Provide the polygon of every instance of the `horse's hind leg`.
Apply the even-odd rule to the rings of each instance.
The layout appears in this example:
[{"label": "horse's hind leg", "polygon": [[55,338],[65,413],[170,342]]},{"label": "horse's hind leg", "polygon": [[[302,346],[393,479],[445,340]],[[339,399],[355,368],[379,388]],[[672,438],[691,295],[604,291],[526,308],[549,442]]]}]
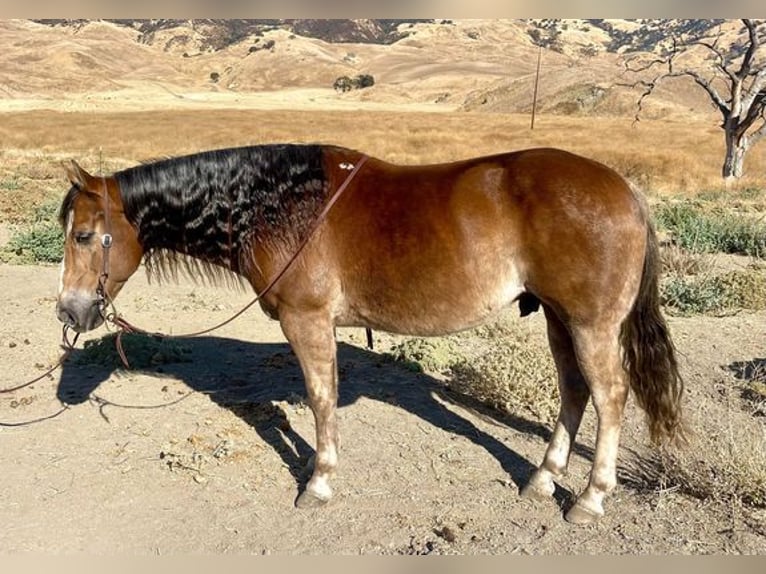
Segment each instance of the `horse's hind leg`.
[{"label": "horse's hind leg", "polygon": [[567,329],[553,311],[548,306],[544,307],[547,323],[548,340],[558,373],[558,384],[561,400],[560,410],[556,424],[542,463],[522,490],[521,495],[529,498],[544,499],[550,497],[555,491],[554,479],[566,472],[570,454],[590,393],[589,389],[580,370],[570,334]]},{"label": "horse's hind leg", "polygon": [[295,500],[298,507],[311,507],[326,503],[333,496],[329,481],[336,468],[338,459],[338,431],[336,414],[338,390],[336,347],[331,320],[324,312],[304,313],[286,312],[280,314],[281,326],[297,357],[304,375],[309,404],[314,414],[316,429],[316,449],[313,472],[304,492]]},{"label": "horse's hind leg", "polygon": [[566,514],[566,519],[571,522],[584,524],[596,521],[604,514],[603,499],[616,485],[616,465],[623,412],[629,389],[629,382],[621,360],[619,337],[619,323],[612,322],[575,327],[572,331],[572,337],[581,370],[589,385],[597,417],[596,448],[588,485],[575,504]]}]

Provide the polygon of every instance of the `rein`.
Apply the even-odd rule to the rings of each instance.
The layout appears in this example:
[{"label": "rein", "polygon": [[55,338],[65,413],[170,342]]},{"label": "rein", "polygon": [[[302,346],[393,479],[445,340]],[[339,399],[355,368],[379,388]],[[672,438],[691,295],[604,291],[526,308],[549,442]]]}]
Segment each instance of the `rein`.
[{"label": "rein", "polygon": [[[39,376],[16,386],[7,388],[0,389],[0,394],[8,394],[27,387],[39,381],[48,376],[64,364],[73,350],[80,333],[76,333],[74,339],[70,341],[68,335],[69,326],[64,324],[62,332],[62,339],[64,352],[55,364]],[[54,418],[60,415],[68,409],[70,406],[60,400],[61,408],[53,414],[47,415],[31,420],[11,423],[7,422],[0,422],[0,427],[19,427],[26,426]]]},{"label": "rein", "polygon": [[[117,328],[116,342],[118,353],[124,365],[130,369],[129,362],[123,348],[121,338],[124,333],[136,333],[168,338],[190,338],[209,333],[231,323],[268,294],[291,267],[308,243],[315,235],[332,208],[365,163],[369,157],[363,154],[358,162],[323,208],[315,220],[312,226],[296,250],[279,271],[272,278],[261,292],[256,294],[254,298],[232,316],[214,326],[194,332],[176,335],[171,335],[155,332],[151,332],[133,325],[116,312],[114,305],[107,293],[105,285],[109,274],[109,256],[112,239],[110,234],[108,189],[104,178],[105,206],[105,232],[102,236],[103,261],[103,268],[97,291],[102,316],[105,322],[113,325]],[[368,346],[372,348],[372,331],[367,327],[367,338]],[[105,313],[107,307],[112,307],[112,313]]]}]

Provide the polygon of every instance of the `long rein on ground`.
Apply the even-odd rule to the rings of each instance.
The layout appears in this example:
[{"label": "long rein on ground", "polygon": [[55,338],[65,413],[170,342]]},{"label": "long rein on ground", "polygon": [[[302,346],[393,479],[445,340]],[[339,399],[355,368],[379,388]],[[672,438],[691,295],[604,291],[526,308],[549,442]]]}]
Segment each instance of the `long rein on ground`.
[{"label": "long rein on ground", "polygon": [[[278,273],[274,275],[263,290],[232,316],[214,326],[194,332],[176,335],[170,335],[149,331],[133,325],[116,312],[115,306],[106,289],[106,282],[110,273],[109,257],[112,244],[110,208],[109,196],[105,178],[102,177],[104,192],[104,232],[101,237],[101,245],[103,252],[103,264],[96,291],[99,311],[105,323],[113,325],[116,329],[115,343],[121,360],[127,368],[131,368],[120,339],[124,333],[137,333],[166,338],[189,338],[212,332],[230,323],[240,316],[269,293],[290,268],[324,221],[334,205],[367,160],[368,156],[362,155],[353,169],[327,202],[296,250],[283,266]],[[10,388],[0,389],[0,394],[10,393],[31,385],[49,375],[62,366],[74,349],[79,333],[70,341],[68,334],[70,326],[64,325],[62,332],[62,341],[65,351],[55,365],[34,379]],[[23,423],[0,423],[0,426],[18,426],[43,421],[57,416],[69,408],[63,403],[62,409],[51,415]],[[371,329],[366,329],[368,347],[372,348],[372,338]]]}]

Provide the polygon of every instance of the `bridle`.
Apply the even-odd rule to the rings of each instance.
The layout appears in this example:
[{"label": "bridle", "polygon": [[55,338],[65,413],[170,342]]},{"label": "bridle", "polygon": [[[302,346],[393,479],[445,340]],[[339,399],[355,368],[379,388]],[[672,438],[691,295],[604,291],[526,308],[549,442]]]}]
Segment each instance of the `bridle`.
[{"label": "bridle", "polygon": [[103,189],[104,193],[104,232],[101,237],[102,257],[102,270],[99,276],[96,292],[98,310],[103,320],[106,321],[108,316],[106,310],[112,303],[106,288],[106,281],[108,280],[110,268],[110,249],[113,243],[113,238],[111,234],[111,218],[109,193],[106,178],[102,176]]}]

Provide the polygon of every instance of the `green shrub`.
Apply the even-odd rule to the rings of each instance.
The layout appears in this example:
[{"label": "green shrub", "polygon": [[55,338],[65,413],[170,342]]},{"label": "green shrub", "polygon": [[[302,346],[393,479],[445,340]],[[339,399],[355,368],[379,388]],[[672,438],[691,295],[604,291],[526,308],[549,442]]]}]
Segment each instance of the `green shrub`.
[{"label": "green shrub", "polygon": [[711,276],[699,277],[691,277],[679,275],[672,275],[661,284],[661,294],[663,305],[670,308],[675,314],[683,315],[706,314],[714,314],[723,312],[729,308],[729,298],[722,285]]},{"label": "green shrub", "polygon": [[725,211],[721,208],[707,212],[698,205],[687,202],[663,204],[655,209],[654,216],[659,226],[669,231],[678,245],[691,251],[708,253],[717,252],[746,255],[755,257],[766,258],[766,224],[763,219]]},{"label": "green shrub", "polygon": [[[121,336],[121,344],[131,369],[147,369],[166,364],[190,362],[191,349],[176,339],[137,333],[126,333]],[[111,333],[99,339],[85,341],[82,352],[77,355],[76,363],[86,365],[97,365],[111,367],[125,367],[117,348],[116,333]]]},{"label": "green shrub", "polygon": [[3,250],[3,260],[21,263],[56,263],[62,260],[64,240],[62,230],[58,224],[44,223],[38,223],[13,235]]},{"label": "green shrub", "polygon": [[719,314],[739,309],[758,310],[766,309],[766,275],[757,269],[734,270],[721,275],[706,275],[695,277],[679,275],[671,275],[662,282],[661,295],[663,304],[676,313],[682,315],[705,314]]},{"label": "green shrub", "polygon": [[0,190],[7,191],[15,191],[21,189],[21,184],[17,176],[14,176],[8,179],[0,179]]},{"label": "green shrub", "polygon": [[0,252],[0,260],[19,263],[58,263],[63,257],[64,236],[61,228],[57,220],[58,203],[47,203],[36,209],[33,215],[31,224],[12,235],[9,241]]}]

